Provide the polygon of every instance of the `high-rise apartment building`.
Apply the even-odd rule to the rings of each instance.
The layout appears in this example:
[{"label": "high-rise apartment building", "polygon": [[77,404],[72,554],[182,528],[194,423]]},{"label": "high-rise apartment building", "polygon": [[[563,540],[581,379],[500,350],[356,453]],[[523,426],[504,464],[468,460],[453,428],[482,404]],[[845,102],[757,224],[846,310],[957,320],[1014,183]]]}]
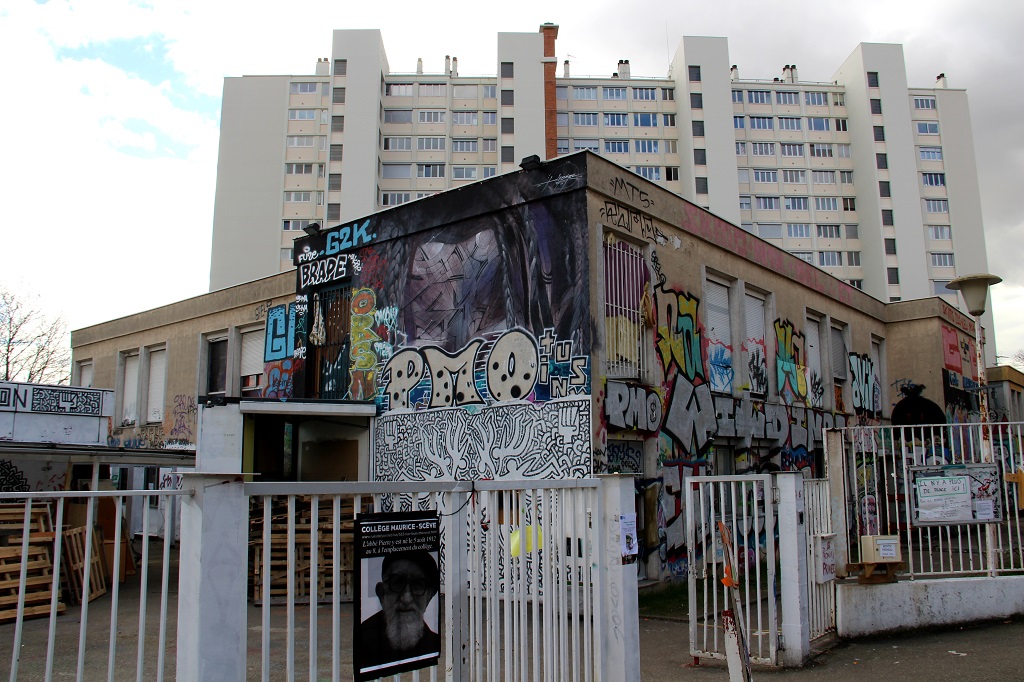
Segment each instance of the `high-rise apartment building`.
[{"label": "high-rise apartment building", "polygon": [[543,159],[584,150],[599,153],[886,302],[939,295],[956,305],[957,296],[944,285],[955,276],[987,271],[980,197],[966,91],[948,88],[942,74],[932,88],[908,87],[901,45],[861,43],[826,83],[799,81],[797,65],[785,65],[776,79],[743,80],[730,60],[726,38],[683,37],[665,78],[633,78],[628,60],[621,60],[607,78],[572,77],[566,61],[559,77],[554,45],[559,27],[545,23],[536,34],[498,33],[494,77],[460,77],[457,58],[445,57],[444,73],[391,72],[378,30],[335,30],[332,51],[309,76],[248,76],[225,79],[210,283],[211,291],[292,268],[292,241],[310,221],[330,225],[517,168],[521,159],[535,153]]}]

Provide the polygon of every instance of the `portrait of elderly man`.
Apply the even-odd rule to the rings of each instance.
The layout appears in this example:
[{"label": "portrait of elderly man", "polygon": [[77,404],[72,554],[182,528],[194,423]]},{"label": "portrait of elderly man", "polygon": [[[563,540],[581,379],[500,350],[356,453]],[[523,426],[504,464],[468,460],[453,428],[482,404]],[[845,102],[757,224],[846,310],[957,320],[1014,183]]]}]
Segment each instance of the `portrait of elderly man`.
[{"label": "portrait of elderly man", "polygon": [[382,565],[381,579],[374,590],[382,608],[360,624],[358,641],[361,671],[391,664],[399,664],[438,656],[440,651],[440,636],[424,620],[425,609],[438,591],[438,568],[434,557],[427,551],[415,551],[385,556]]}]

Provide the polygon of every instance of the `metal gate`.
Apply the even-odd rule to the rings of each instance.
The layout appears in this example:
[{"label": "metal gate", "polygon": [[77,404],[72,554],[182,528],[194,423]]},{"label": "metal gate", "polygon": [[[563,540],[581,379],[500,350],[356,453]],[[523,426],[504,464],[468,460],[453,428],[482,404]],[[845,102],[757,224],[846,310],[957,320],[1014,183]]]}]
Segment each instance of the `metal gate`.
[{"label": "metal gate", "polygon": [[836,560],[835,543],[837,541],[832,526],[828,479],[810,479],[803,482],[803,489],[806,535],[806,549],[808,573],[807,580],[807,588],[809,627],[809,638],[812,644],[816,639],[835,631],[836,627],[835,610],[835,580],[824,580],[825,576],[820,575],[819,563],[830,563],[834,570]]},{"label": "metal gate", "polygon": [[690,558],[689,587],[690,654],[696,657],[725,659],[725,632],[721,613],[729,607],[728,598],[721,580],[724,576],[724,554],[717,524],[722,521],[732,534],[733,565],[737,567],[740,598],[744,606],[744,621],[740,624],[745,632],[752,663],[777,665],[779,633],[776,599],[778,594],[776,582],[776,527],[771,475],[763,474],[738,476],[699,476],[686,478],[686,538]]}]

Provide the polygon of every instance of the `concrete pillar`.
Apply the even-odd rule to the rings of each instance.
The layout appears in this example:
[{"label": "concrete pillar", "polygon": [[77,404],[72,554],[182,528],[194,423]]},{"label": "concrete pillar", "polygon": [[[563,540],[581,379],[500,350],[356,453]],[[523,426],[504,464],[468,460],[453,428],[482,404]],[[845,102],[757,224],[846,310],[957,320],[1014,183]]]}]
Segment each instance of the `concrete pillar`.
[{"label": "concrete pillar", "polygon": [[782,619],[781,632],[786,647],[782,652],[783,666],[801,667],[808,657],[810,648],[807,545],[803,491],[804,476],[799,472],[780,472],[774,476],[779,495],[778,523],[779,530],[780,579],[782,602]]},{"label": "concrete pillar", "polygon": [[846,454],[842,431],[834,429],[826,432],[824,440],[824,454],[826,462],[826,474],[828,482],[832,528],[836,536],[835,548],[836,554],[836,578],[845,578],[847,574],[849,539],[847,513]]},{"label": "concrete pillar", "polygon": [[600,593],[595,601],[595,623],[601,623],[599,681],[640,680],[638,593],[638,562],[622,564],[620,533],[620,514],[635,514],[633,477],[627,474],[600,475],[600,531],[597,535],[597,556]]},{"label": "concrete pillar", "polygon": [[179,679],[202,681],[244,681],[246,676],[247,632],[247,581],[248,503],[241,476],[236,474],[184,473],[182,489],[191,492],[182,502],[176,668]]}]

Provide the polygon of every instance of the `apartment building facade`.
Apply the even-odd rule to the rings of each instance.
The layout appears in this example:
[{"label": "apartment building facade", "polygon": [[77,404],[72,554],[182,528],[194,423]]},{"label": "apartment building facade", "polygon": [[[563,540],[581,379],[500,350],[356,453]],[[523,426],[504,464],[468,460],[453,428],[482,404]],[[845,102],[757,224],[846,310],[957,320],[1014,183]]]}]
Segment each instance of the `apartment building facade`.
[{"label": "apartment building facade", "polygon": [[[378,30],[335,30],[331,57],[320,60],[312,76],[249,76],[225,79],[210,285],[213,290],[292,268],[292,243],[311,222],[327,226],[516,169],[522,158],[535,154],[544,159],[583,150],[592,150],[886,302],[939,296],[958,306],[956,294],[945,286],[954,276],[987,271],[980,199],[966,91],[947,87],[944,75],[930,88],[908,87],[901,45],[861,43],[826,83],[799,81],[797,65],[783,65],[780,78],[744,80],[730,60],[726,38],[683,37],[664,78],[634,77],[628,60],[620,60],[608,78],[572,77],[567,60],[557,75],[556,26],[545,23],[536,34],[498,33],[495,77],[460,76],[457,58],[446,58],[443,73],[391,72]],[[983,322],[991,330],[991,312]]]}]

